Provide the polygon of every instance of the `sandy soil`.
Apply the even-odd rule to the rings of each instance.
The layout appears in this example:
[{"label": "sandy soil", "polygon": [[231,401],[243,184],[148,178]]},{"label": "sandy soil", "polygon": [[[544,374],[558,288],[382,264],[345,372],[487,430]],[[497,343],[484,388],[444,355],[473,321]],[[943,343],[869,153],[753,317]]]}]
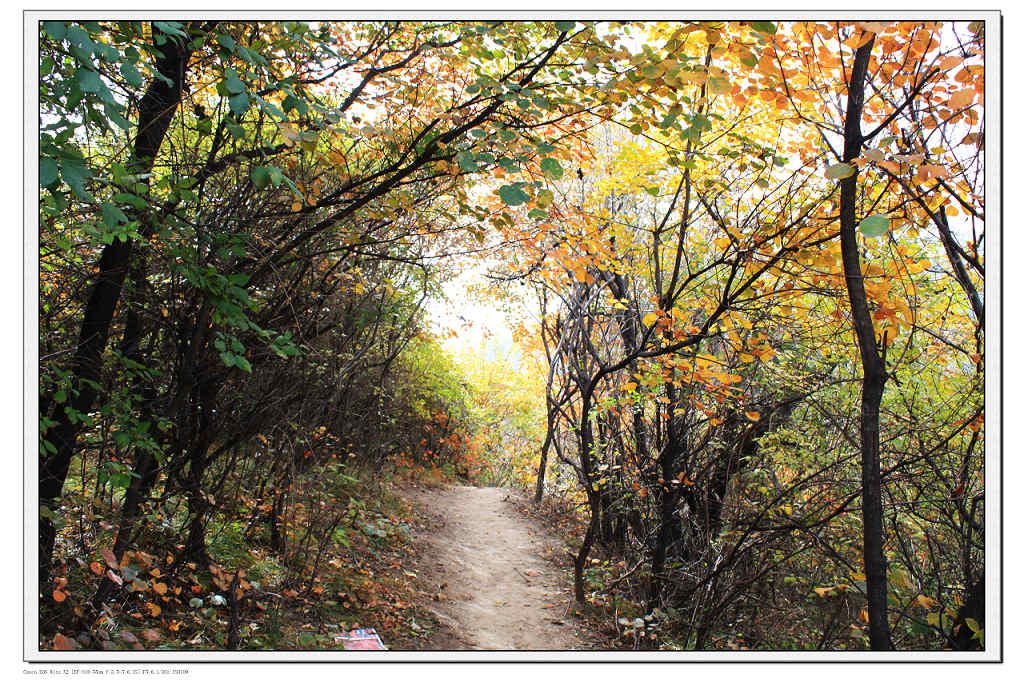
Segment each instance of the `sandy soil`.
[{"label": "sandy soil", "polygon": [[432,586],[429,605],[446,632],[438,633],[433,649],[523,650],[589,649],[569,612],[571,588],[565,573],[545,557],[559,550],[560,544],[535,522],[517,511],[513,503],[518,493],[506,489],[459,486],[444,488],[412,486],[397,491],[424,514],[417,541],[419,552],[418,574]]}]

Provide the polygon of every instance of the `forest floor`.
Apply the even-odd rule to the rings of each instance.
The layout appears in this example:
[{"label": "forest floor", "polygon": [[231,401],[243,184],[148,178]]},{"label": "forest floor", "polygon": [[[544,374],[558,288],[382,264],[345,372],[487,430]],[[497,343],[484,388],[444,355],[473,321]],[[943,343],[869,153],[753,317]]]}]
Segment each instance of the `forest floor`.
[{"label": "forest floor", "polygon": [[502,488],[481,488],[466,486],[436,487],[407,483],[394,491],[413,505],[419,513],[413,547],[416,574],[430,587],[428,601],[417,605],[434,615],[438,624],[425,648],[437,650],[557,650],[601,648],[572,613],[572,594],[564,542],[524,513],[525,497],[518,491]]}]

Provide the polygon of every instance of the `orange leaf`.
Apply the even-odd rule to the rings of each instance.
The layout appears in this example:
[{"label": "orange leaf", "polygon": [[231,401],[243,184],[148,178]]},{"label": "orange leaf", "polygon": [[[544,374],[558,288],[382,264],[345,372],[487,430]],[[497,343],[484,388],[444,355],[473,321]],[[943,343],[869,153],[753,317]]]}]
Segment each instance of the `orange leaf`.
[{"label": "orange leaf", "polygon": [[152,585],[153,591],[160,595],[165,594],[168,590],[167,585],[161,582],[157,582]]},{"label": "orange leaf", "polygon": [[98,576],[102,576],[104,571],[103,566],[98,562],[94,561],[90,563],[90,570]]},{"label": "orange leaf", "polygon": [[952,109],[961,109],[970,106],[973,102],[975,94],[975,91],[971,89],[960,89],[953,93],[949,99],[948,106]]},{"label": "orange leaf", "polygon": [[55,635],[53,642],[53,648],[56,650],[73,650],[75,647],[75,641],[59,633]]},{"label": "orange leaf", "polygon": [[59,589],[53,590],[53,599],[58,602],[62,602],[67,598],[67,593]]},{"label": "orange leaf", "polygon": [[760,413],[755,411],[746,411],[745,414],[748,419],[754,422],[759,421],[760,417]]}]

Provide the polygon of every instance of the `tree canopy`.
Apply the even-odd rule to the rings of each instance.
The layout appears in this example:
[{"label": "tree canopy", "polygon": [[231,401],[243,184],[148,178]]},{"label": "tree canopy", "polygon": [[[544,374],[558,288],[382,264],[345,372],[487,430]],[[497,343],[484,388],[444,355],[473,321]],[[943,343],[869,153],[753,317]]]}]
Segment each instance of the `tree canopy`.
[{"label": "tree canopy", "polygon": [[[985,626],[985,21],[140,21],[41,21],[39,28],[39,541],[40,645],[55,649],[165,645],[190,617],[199,625],[204,579],[235,602],[256,589],[244,578],[257,548],[287,570],[288,590],[315,590],[332,548],[345,547],[371,487],[401,471],[523,487],[576,504],[586,531],[573,543],[575,599],[607,612],[625,647],[683,649],[980,649]],[[475,297],[507,311],[514,350],[461,343],[431,316],[465,275],[487,274]],[[108,636],[132,612],[145,642]],[[246,646],[232,625],[220,647]]]}]

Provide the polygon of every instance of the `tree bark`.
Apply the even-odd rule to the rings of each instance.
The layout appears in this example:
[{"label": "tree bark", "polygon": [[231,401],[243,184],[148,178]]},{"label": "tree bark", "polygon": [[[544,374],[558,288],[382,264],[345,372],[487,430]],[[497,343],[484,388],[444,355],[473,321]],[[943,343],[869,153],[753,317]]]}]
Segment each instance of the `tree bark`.
[{"label": "tree bark", "polygon": [[[852,319],[857,338],[863,372],[860,426],[864,561],[867,586],[870,646],[872,650],[892,650],[887,611],[887,578],[884,551],[879,442],[879,414],[886,376],[883,359],[880,355],[864,285],[857,239],[857,221],[856,207],[857,171],[840,181],[840,232],[842,260]],[[873,35],[864,45],[857,49],[847,89],[848,97],[844,129],[843,162],[850,163],[860,155],[863,142],[860,124],[863,109],[866,75],[874,39]]]}]

